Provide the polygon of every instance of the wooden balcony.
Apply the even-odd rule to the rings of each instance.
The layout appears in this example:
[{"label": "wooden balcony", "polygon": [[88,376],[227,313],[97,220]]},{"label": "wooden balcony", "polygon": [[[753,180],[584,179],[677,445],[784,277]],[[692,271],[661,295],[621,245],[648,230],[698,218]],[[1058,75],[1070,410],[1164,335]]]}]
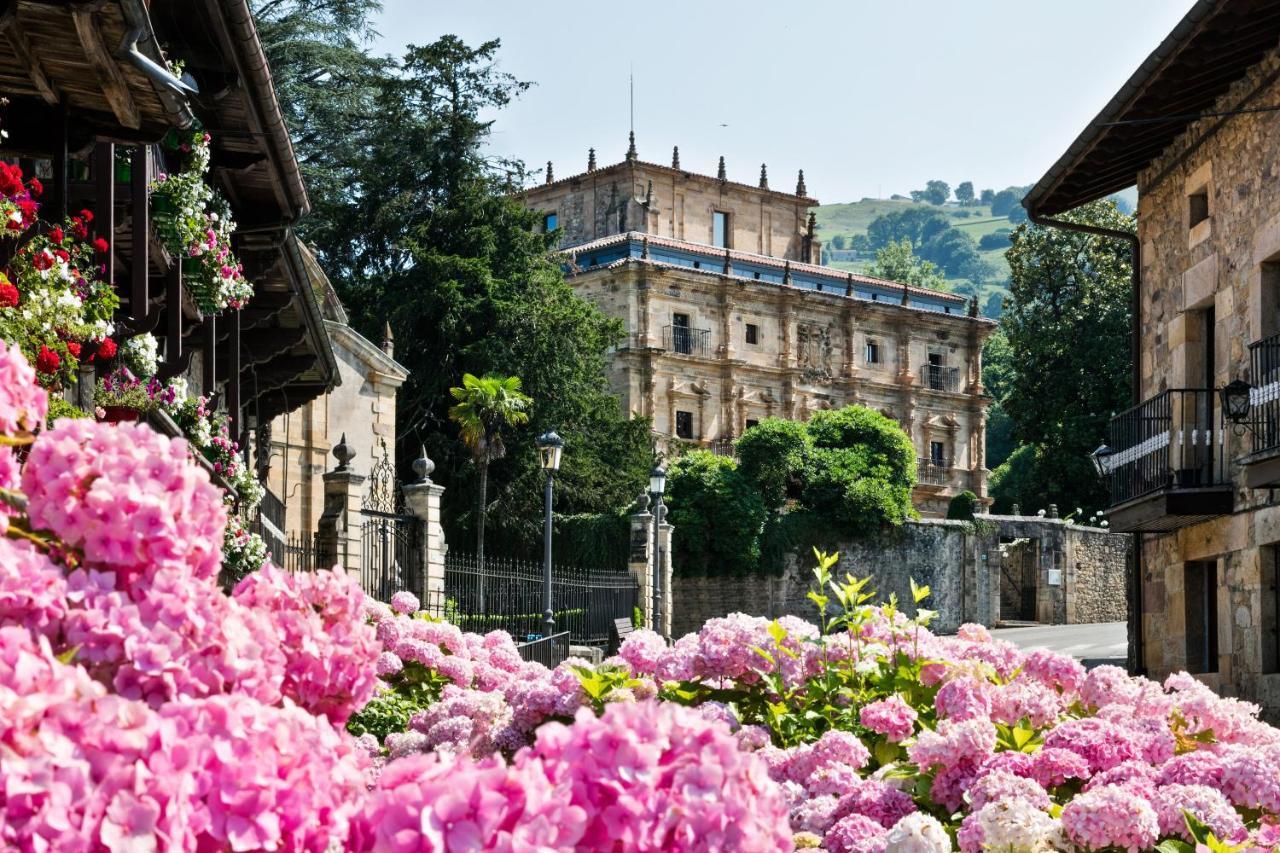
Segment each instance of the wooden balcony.
[{"label": "wooden balcony", "polygon": [[1108,517],[1111,530],[1118,532],[1167,532],[1232,512],[1234,495],[1225,460],[1223,425],[1216,392],[1210,389],[1170,389],[1116,416],[1111,420],[1108,445],[1112,452],[1105,462],[1111,495]]}]

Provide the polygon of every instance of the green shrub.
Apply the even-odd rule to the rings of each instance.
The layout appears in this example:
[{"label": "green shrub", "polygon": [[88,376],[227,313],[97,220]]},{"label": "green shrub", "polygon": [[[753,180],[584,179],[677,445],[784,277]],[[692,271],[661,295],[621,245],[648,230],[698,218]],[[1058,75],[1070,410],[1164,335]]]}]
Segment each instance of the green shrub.
[{"label": "green shrub", "polygon": [[760,535],[768,513],[759,493],[742,474],[734,460],[701,449],[680,456],[668,468],[668,520],[675,528],[673,550],[674,569],[681,574],[706,574],[737,573],[755,569],[759,562]]},{"label": "green shrub", "polygon": [[49,394],[48,405],[47,426],[52,427],[57,420],[64,418],[71,418],[76,419],[90,417],[87,413],[57,394]]},{"label": "green shrub", "polygon": [[966,490],[952,497],[949,503],[946,518],[953,520],[973,520],[978,500],[976,495],[972,491]]},{"label": "green shrub", "polygon": [[780,508],[788,497],[798,497],[804,474],[814,445],[804,424],[775,418],[769,418],[747,429],[735,444],[742,476],[757,489],[766,507],[771,511]]}]

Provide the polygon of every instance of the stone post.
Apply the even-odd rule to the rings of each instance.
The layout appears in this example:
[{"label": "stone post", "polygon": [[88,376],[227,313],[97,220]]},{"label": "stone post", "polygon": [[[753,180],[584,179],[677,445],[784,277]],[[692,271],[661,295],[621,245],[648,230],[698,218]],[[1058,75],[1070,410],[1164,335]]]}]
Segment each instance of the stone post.
[{"label": "stone post", "polygon": [[95,412],[94,396],[96,385],[97,369],[94,364],[81,363],[78,368],[78,377],[72,402],[81,410],[91,415]]},{"label": "stone post", "polygon": [[332,451],[339,464],[335,469],[322,475],[324,486],[324,508],[318,523],[316,547],[324,568],[339,564],[347,571],[359,572],[361,565],[361,525],[360,516],[364,477],[351,470],[349,464],[357,453],[346,444],[344,433]]},{"label": "stone post", "polygon": [[630,539],[628,565],[631,574],[638,584],[640,607],[644,617],[643,624],[634,626],[652,629],[652,563],[650,557],[650,544],[653,539],[653,516],[648,510],[650,499],[648,494],[642,492],[636,502],[636,511],[630,515]]},{"label": "stone post", "polygon": [[420,583],[415,593],[419,597],[422,608],[433,614],[442,615],[445,604],[445,561],[447,545],[441,523],[441,500],[445,487],[436,484],[429,478],[435,466],[423,447],[419,457],[413,463],[413,469],[418,479],[402,486],[405,511],[421,523],[422,546],[417,553],[419,564],[416,568]]},{"label": "stone post", "polygon": [[663,624],[659,633],[666,638],[671,639],[672,614],[674,597],[672,593],[672,546],[674,526],[664,521],[659,526],[659,558],[662,564],[658,569],[662,574],[661,578],[662,608]]}]

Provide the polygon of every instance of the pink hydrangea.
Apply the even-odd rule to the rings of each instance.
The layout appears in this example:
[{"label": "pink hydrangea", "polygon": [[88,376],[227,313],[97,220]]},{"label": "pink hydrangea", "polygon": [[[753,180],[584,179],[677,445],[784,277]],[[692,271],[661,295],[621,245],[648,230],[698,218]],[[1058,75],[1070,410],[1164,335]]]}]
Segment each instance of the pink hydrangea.
[{"label": "pink hydrangea", "polygon": [[1263,810],[1275,814],[1280,814],[1280,774],[1277,770],[1274,758],[1270,758],[1259,749],[1242,746],[1231,746],[1224,750],[1221,756],[1221,791],[1238,807]]},{"label": "pink hydrangea", "polygon": [[440,698],[412,718],[410,724],[413,729],[426,734],[425,749],[443,749],[453,752],[468,752],[477,757],[484,757],[499,748],[498,738],[512,723],[512,710],[501,694],[461,688],[454,685],[446,685]]},{"label": "pink hydrangea", "polygon": [[939,690],[935,698],[935,707],[940,718],[958,721],[981,719],[985,720],[991,718],[991,683],[973,678],[961,677],[946,682]]},{"label": "pink hydrangea", "polygon": [[48,395],[39,385],[35,372],[17,346],[10,346],[0,339],[0,434],[13,435],[37,430],[44,426],[48,409]]},{"label": "pink hydrangea", "polygon": [[[0,625],[15,624],[56,641],[61,631],[61,624],[67,612],[67,588],[63,570],[30,544],[5,538],[0,531]],[[0,448],[1,453],[8,448]]]},{"label": "pink hydrangea", "polygon": [[412,614],[418,611],[419,607],[419,599],[411,592],[402,590],[393,594],[391,600],[391,607],[396,613],[403,614]]},{"label": "pink hydrangea", "polygon": [[882,853],[885,848],[886,829],[879,823],[861,814],[852,813],[835,822],[826,833],[823,839],[823,846],[830,853]]},{"label": "pink hydrangea", "polygon": [[891,742],[899,742],[911,736],[918,713],[896,693],[884,699],[864,705],[859,712],[859,720],[864,727],[884,736]]},{"label": "pink hydrangea", "polygon": [[211,483],[205,471],[191,461],[185,440],[166,438],[143,424],[103,424],[87,420],[62,419],[33,445],[23,469],[22,488],[28,498],[28,515],[33,526],[55,533],[65,544],[81,550],[89,565],[131,574],[163,566],[179,566],[198,579],[215,578],[221,564],[220,546],[227,516],[221,491]]},{"label": "pink hydrangea", "polygon": [[1087,758],[1069,749],[1047,746],[1035,752],[1031,763],[1030,776],[1046,789],[1060,786],[1071,780],[1087,780],[1091,774],[1090,763]]},{"label": "pink hydrangea", "polygon": [[1029,804],[1036,809],[1047,810],[1051,804],[1050,797],[1043,787],[1033,780],[1015,775],[1006,771],[996,771],[981,776],[968,787],[967,796],[972,811],[981,810],[985,805],[1008,799],[1015,799]]},{"label": "pink hydrangea", "polygon": [[858,814],[866,816],[874,820],[886,829],[892,827],[904,816],[916,811],[916,805],[910,795],[878,780],[866,779],[857,784],[840,798],[835,814],[838,819],[850,814]]},{"label": "pink hydrangea", "polygon": [[1134,853],[1152,848],[1160,835],[1158,815],[1149,803],[1122,787],[1111,785],[1083,792],[1066,804],[1061,815],[1062,826],[1068,839],[1083,850],[1098,851],[1114,847]]},{"label": "pink hydrangea", "polygon": [[1061,748],[1075,753],[1088,761],[1091,774],[1106,770],[1123,762],[1142,758],[1142,740],[1129,728],[1120,724],[1096,718],[1087,718],[1063,722],[1046,735],[1044,743],[1045,748]]},{"label": "pink hydrangea", "polygon": [[1085,705],[1097,709],[1113,703],[1131,705],[1138,701],[1141,691],[1140,686],[1124,669],[1115,666],[1103,665],[1089,670],[1080,689],[1080,696]]},{"label": "pink hydrangea", "polygon": [[908,748],[908,754],[912,762],[925,770],[940,765],[950,766],[965,762],[982,763],[994,750],[997,736],[995,728],[989,720],[975,719],[962,722],[940,721],[936,730],[924,730],[918,736],[915,744]]},{"label": "pink hydrangea", "polygon": [[268,615],[286,659],[282,693],[313,713],[324,714],[336,724],[342,724],[372,697],[377,678],[376,664],[381,651],[374,629],[364,621],[364,595],[357,578],[338,569],[287,574],[269,563],[240,581],[233,593],[234,601]]},{"label": "pink hydrangea", "polygon": [[618,649],[618,655],[630,668],[635,675],[654,675],[657,671],[661,661],[668,651],[666,642],[659,633],[646,629],[638,629],[630,634]]},{"label": "pink hydrangea", "polygon": [[1069,697],[1078,694],[1085,681],[1087,673],[1083,665],[1071,656],[1042,649],[1036,649],[1027,653],[1023,663],[1023,672],[1024,676],[1052,689],[1056,690]]},{"label": "pink hydrangea", "polygon": [[1230,802],[1221,792],[1204,785],[1167,785],[1156,790],[1151,800],[1158,817],[1161,836],[1177,836],[1189,841],[1193,840],[1186,824],[1185,813],[1189,813],[1208,826],[1220,841],[1240,843],[1248,834],[1245,824]]}]

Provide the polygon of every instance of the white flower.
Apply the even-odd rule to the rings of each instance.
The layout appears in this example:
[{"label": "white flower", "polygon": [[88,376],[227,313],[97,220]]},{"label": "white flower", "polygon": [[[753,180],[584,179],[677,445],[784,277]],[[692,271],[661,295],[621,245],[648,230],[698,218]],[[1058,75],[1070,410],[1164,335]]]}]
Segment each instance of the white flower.
[{"label": "white flower", "polygon": [[984,849],[1014,853],[1049,853],[1058,849],[1063,837],[1061,823],[1023,800],[1009,798],[986,805],[969,819],[978,823],[982,830],[982,844]]},{"label": "white flower", "polygon": [[953,849],[948,835],[938,820],[922,812],[915,812],[900,819],[889,832],[885,838],[885,853],[950,853]]}]

